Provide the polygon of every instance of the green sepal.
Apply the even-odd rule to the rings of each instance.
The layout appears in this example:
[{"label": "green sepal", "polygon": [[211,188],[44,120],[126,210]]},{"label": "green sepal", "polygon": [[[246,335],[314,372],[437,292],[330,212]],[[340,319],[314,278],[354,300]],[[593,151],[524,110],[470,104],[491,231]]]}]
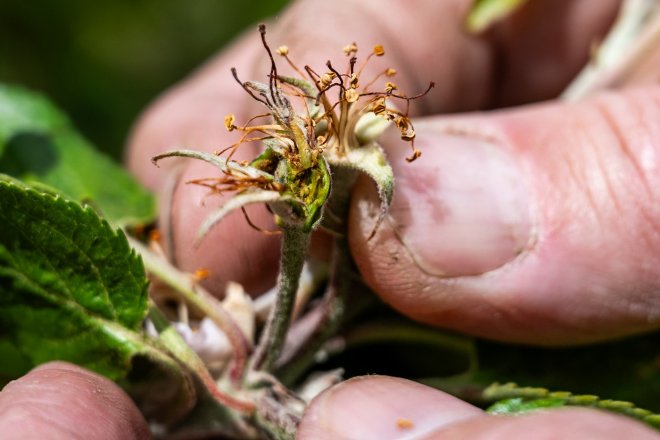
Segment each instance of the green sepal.
[{"label": "green sepal", "polygon": [[249,189],[235,195],[228,200],[221,206],[210,214],[201,225],[197,234],[197,243],[206,236],[206,234],[231,212],[251,204],[260,203],[265,203],[269,205],[273,211],[284,215],[280,207],[285,205],[298,211],[304,210],[304,206],[301,201],[287,195],[283,195],[276,191],[271,191],[256,189]]},{"label": "green sepal", "polygon": [[160,154],[152,158],[152,163],[157,165],[160,160],[167,158],[176,158],[174,157],[188,158],[201,160],[215,166],[223,172],[230,171],[240,173],[253,178],[261,178],[267,181],[272,181],[274,176],[257,168],[250,166],[243,165],[239,163],[214,154],[201,151],[181,149],[182,150],[175,150]]},{"label": "green sepal", "polygon": [[371,234],[372,237],[386,216],[393,197],[395,180],[393,171],[382,149],[379,144],[373,142],[362,147],[349,150],[344,156],[332,156],[328,157],[328,162],[334,167],[347,169],[361,172],[367,175],[375,182],[381,204],[378,218]]},{"label": "green sepal", "polygon": [[[271,174],[275,174],[275,171],[281,157],[275,150],[269,146],[257,157],[250,162],[250,166]],[[263,144],[267,144],[267,139]],[[272,145],[272,141],[270,144]]]}]

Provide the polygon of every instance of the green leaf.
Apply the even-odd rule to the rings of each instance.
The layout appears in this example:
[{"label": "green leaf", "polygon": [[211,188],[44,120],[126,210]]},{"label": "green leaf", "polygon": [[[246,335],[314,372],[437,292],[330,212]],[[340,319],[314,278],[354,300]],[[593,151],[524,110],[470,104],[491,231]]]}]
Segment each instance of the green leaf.
[{"label": "green leaf", "polygon": [[632,402],[609,399],[602,399],[594,395],[578,395],[565,391],[550,391],[544,388],[536,387],[521,387],[514,383],[508,383],[504,384],[494,383],[482,392],[485,400],[498,400],[495,404],[488,408],[488,412],[499,414],[515,414],[528,411],[566,406],[577,406],[595,408],[625,415],[642,421],[655,428],[660,430],[660,415],[649,410],[637,407]]},{"label": "green leaf", "polygon": [[0,84],[0,172],[11,175],[27,182],[51,187],[69,198],[88,203],[93,206],[114,224],[145,223],[152,221],[155,216],[155,203],[153,197],[119,166],[107,157],[95,150],[93,146],[77,133],[68,120],[58,109],[42,96],[18,87]]},{"label": "green leaf", "polygon": [[475,0],[471,8],[465,24],[471,32],[478,33],[485,30],[496,22],[508,16],[525,3],[528,0]]},{"label": "green leaf", "polygon": [[[0,377],[8,379],[19,376],[35,366],[53,360],[63,360],[88,368],[124,384],[146,412],[175,421],[191,409],[195,401],[193,380],[186,368],[176,361],[158,340],[146,337],[140,328],[147,312],[147,280],[141,260],[130,247],[122,231],[114,230],[89,207],[85,208],[58,195],[41,192],[7,176],[0,175],[0,294]],[[168,384],[166,393],[160,385],[156,398],[149,394],[159,382]]]},{"label": "green leaf", "polygon": [[527,401],[521,398],[509,398],[497,402],[489,407],[487,411],[492,414],[496,414],[513,415],[535,410],[542,409],[562,407],[566,405],[561,399],[554,399],[550,398]]},{"label": "green leaf", "polygon": [[34,365],[55,359],[68,360],[115,378],[123,376],[127,371],[131,356],[140,351],[140,339],[138,331],[146,313],[147,283],[141,260],[131,250],[123,234],[113,230],[89,208],[84,209],[75,203],[22,186],[11,179],[1,178],[0,184],[0,333]]}]

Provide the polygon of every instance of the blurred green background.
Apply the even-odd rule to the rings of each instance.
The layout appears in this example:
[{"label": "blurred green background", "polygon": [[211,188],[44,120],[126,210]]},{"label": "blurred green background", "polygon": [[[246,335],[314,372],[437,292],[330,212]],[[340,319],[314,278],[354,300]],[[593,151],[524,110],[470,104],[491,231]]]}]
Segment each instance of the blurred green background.
[{"label": "blurred green background", "polygon": [[102,150],[116,158],[120,158],[126,137],[134,120],[143,108],[163,90],[183,77],[246,28],[269,16],[276,15],[288,0],[257,0],[246,2],[211,0],[115,0],[111,1],[67,0],[0,0],[0,81],[24,85],[47,95],[68,113],[80,131]]}]

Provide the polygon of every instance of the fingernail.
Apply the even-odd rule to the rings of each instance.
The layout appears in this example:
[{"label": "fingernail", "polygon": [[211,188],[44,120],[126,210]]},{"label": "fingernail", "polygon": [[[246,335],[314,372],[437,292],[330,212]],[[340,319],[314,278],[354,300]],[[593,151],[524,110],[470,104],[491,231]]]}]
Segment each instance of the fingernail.
[{"label": "fingernail", "polygon": [[445,426],[467,418],[484,414],[478,408],[437,390],[408,380],[384,376],[366,376],[352,379],[334,387],[314,400],[308,409],[299,428],[298,437],[302,440],[312,439],[317,440],[335,439],[350,440],[373,439],[386,440],[390,439],[405,440],[421,439]]},{"label": "fingernail", "polygon": [[519,162],[504,145],[476,137],[451,135],[418,129],[417,146],[424,153],[419,159],[410,164],[394,158],[396,181],[395,197],[390,212],[395,221],[399,235],[417,263],[430,273],[448,277],[478,275],[495,269],[514,259],[529,244],[531,232],[530,203],[527,182]]}]

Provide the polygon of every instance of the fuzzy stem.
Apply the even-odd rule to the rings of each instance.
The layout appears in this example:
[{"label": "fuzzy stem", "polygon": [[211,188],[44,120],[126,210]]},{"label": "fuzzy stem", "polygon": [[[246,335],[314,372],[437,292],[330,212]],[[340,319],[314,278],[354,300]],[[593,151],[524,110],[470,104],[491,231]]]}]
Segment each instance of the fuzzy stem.
[{"label": "fuzzy stem", "polygon": [[290,323],[297,290],[310,239],[310,233],[303,231],[302,226],[284,225],[282,237],[280,272],[278,280],[278,291],[274,305],[271,311],[258,345],[252,359],[251,370],[260,370],[269,371],[280,356]]},{"label": "fuzzy stem", "polygon": [[294,413],[279,401],[270,396],[263,396],[257,403],[256,410],[253,416],[255,423],[264,431],[268,434],[268,438],[276,440],[294,440],[298,425],[300,421],[300,415]]},{"label": "fuzzy stem", "polygon": [[[343,320],[346,298],[351,285],[352,277],[352,261],[346,238],[336,238],[335,242],[331,276],[329,283],[320,306],[321,316],[316,325],[306,337],[304,342],[295,356],[281,371],[281,380],[287,384],[292,384],[313,364],[317,353],[323,346],[336,332]],[[309,313],[318,312],[315,310]]]}]

